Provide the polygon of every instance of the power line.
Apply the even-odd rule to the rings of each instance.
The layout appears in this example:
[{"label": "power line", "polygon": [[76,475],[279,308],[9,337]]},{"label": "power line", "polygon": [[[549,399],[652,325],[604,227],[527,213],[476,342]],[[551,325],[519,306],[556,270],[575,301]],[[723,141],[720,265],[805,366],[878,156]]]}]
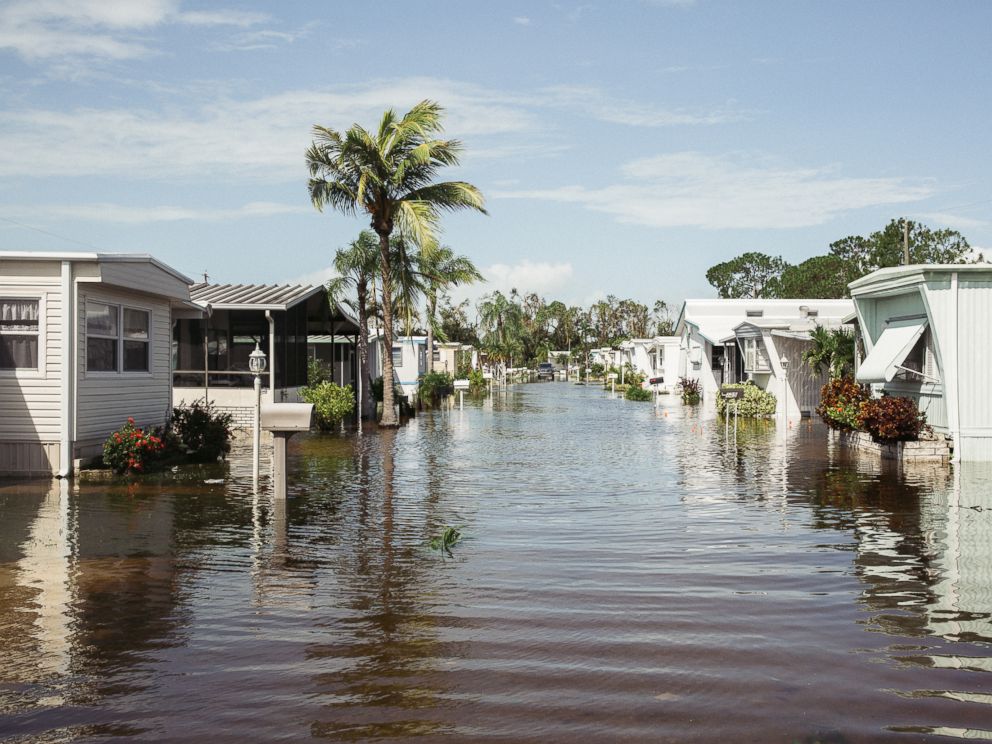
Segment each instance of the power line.
[{"label": "power line", "polygon": [[90,243],[78,240],[30,225],[5,217],[0,216],[0,220],[10,223],[14,225],[53,237],[83,246],[99,251],[102,249]]}]

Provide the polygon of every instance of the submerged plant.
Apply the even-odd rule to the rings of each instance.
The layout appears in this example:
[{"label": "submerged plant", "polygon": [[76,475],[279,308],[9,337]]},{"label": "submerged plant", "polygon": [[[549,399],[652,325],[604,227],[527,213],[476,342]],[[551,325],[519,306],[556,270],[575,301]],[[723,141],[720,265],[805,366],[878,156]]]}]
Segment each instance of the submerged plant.
[{"label": "submerged plant", "polygon": [[450,553],[450,549],[462,540],[463,536],[460,530],[452,526],[446,526],[444,530],[438,535],[432,538],[429,544],[432,550],[436,550]]}]

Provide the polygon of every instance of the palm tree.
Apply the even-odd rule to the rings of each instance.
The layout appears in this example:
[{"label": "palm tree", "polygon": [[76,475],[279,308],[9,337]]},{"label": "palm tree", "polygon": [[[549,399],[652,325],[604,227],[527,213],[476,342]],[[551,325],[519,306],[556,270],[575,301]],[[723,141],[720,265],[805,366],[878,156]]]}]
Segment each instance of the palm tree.
[{"label": "palm tree", "polygon": [[497,290],[488,295],[478,304],[479,323],[483,331],[483,346],[492,360],[505,363],[510,360],[515,354],[519,357],[523,349],[521,338],[523,334],[522,313],[520,305]]},{"label": "palm tree", "polygon": [[441,212],[469,208],[485,213],[483,196],[475,186],[463,181],[434,182],[441,167],[458,165],[461,143],[455,140],[443,140],[434,138],[441,130],[442,109],[437,103],[424,100],[399,119],[392,108],[385,111],[374,134],[355,123],[342,134],[326,126],[313,127],[314,140],[306,153],[310,176],[308,187],[312,203],[321,212],[326,205],[349,216],[363,211],[370,220],[370,226],[379,238],[384,340],[383,366],[384,388],[383,426],[397,426],[393,407],[392,322],[392,255],[390,241],[394,228],[419,246],[426,246],[435,238]]},{"label": "palm tree", "polygon": [[363,230],[355,241],[349,244],[348,248],[337,250],[332,265],[339,275],[330,281],[327,286],[329,298],[333,300],[342,295],[346,286],[354,286],[358,300],[354,305],[358,315],[359,327],[358,345],[360,389],[359,396],[359,415],[364,418],[369,410],[368,339],[369,291],[374,285],[379,262],[377,237],[370,230]]},{"label": "palm tree", "polygon": [[427,357],[427,373],[433,372],[433,348],[435,334],[445,340],[437,319],[437,306],[439,295],[447,288],[461,284],[469,284],[483,279],[482,275],[468,257],[455,254],[448,246],[432,246],[427,250],[423,251],[418,260],[418,269],[421,276],[426,305]]},{"label": "palm tree", "polygon": [[853,335],[841,329],[829,329],[818,325],[809,333],[813,345],[803,353],[802,359],[815,373],[820,374],[825,367],[831,378],[840,378],[850,373],[854,365],[854,339]]}]

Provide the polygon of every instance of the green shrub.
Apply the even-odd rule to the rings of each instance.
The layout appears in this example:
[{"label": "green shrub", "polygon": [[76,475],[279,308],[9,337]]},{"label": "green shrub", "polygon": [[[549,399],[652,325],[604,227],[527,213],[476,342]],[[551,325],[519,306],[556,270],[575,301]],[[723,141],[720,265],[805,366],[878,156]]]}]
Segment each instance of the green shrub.
[{"label": "green shrub", "polygon": [[312,358],[308,358],[307,369],[307,385],[313,386],[325,381],[331,380],[333,375],[330,364],[322,360],[310,357]]},{"label": "green shrub", "polygon": [[827,425],[834,429],[845,431],[858,430],[861,426],[860,417],[862,404],[870,400],[870,394],[866,386],[858,384],[853,377],[833,378],[821,388],[821,400],[816,412]]},{"label": "green shrub", "polygon": [[128,418],[127,423],[107,439],[103,446],[103,462],[117,473],[134,472],[143,472],[160,456],[165,449],[164,437],[147,432],[135,426],[134,418]]},{"label": "green shrub", "polygon": [[184,450],[188,457],[195,462],[211,462],[228,453],[230,449],[231,425],[232,418],[230,414],[214,411],[203,401],[198,401],[183,407],[175,407],[172,412],[170,427],[178,441],[180,448]]},{"label": "green shrub", "polygon": [[633,401],[648,401],[652,400],[653,396],[651,391],[643,388],[638,385],[627,385],[627,388],[624,394],[625,399]]},{"label": "green shrub", "polygon": [[750,382],[723,385],[723,389],[738,389],[744,391],[744,398],[732,402],[724,399],[722,395],[717,395],[717,412],[722,415],[728,410],[733,415],[735,404],[737,407],[736,414],[743,417],[757,417],[775,414],[777,402],[776,396],[770,392],[763,390]]},{"label": "green shrub", "polygon": [[590,371],[589,375],[593,378],[602,378],[605,373],[605,368],[603,364],[596,362],[598,363],[593,363],[590,367]]},{"label": "green shrub", "polygon": [[316,423],[321,430],[331,430],[355,410],[354,392],[350,385],[342,386],[326,381],[316,385],[300,388],[299,393],[300,398],[306,402],[313,404]]},{"label": "green shrub", "polygon": [[914,441],[919,439],[921,432],[927,429],[925,413],[919,411],[916,401],[910,398],[886,396],[878,399],[871,399],[861,403],[859,419],[860,427],[871,435],[874,440],[880,442]]},{"label": "green shrub", "polygon": [[699,403],[701,399],[702,388],[699,380],[684,377],[680,377],[676,387],[679,391],[683,404],[690,405],[695,405]]},{"label": "green shrub", "polygon": [[424,375],[420,378],[418,389],[418,396],[420,403],[429,406],[435,404],[440,398],[450,394],[453,386],[453,379],[451,375],[446,372],[431,372]]},{"label": "green shrub", "polygon": [[478,369],[474,369],[469,372],[468,377],[470,385],[470,394],[484,394],[488,388],[487,382],[482,371]]}]

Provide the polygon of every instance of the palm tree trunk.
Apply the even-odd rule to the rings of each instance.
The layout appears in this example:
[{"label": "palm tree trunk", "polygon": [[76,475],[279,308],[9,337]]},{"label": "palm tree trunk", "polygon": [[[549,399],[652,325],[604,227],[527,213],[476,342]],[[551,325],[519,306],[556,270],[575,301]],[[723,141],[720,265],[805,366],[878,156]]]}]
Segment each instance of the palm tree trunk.
[{"label": "palm tree trunk", "polygon": [[368,416],[369,404],[368,346],[368,335],[367,282],[362,281],[357,284],[359,327],[358,345],[359,363],[359,374],[361,382],[361,393],[359,403],[359,417],[364,419]]},{"label": "palm tree trunk", "polygon": [[426,373],[430,375],[433,371],[434,328],[434,317],[436,309],[436,297],[429,296],[427,307],[427,346]]},{"label": "palm tree trunk", "polygon": [[394,384],[393,379],[394,373],[392,356],[393,326],[392,299],[392,280],[390,258],[389,233],[379,232],[380,244],[380,253],[383,329],[383,413],[379,424],[384,427],[395,427],[399,424],[394,408]]}]

